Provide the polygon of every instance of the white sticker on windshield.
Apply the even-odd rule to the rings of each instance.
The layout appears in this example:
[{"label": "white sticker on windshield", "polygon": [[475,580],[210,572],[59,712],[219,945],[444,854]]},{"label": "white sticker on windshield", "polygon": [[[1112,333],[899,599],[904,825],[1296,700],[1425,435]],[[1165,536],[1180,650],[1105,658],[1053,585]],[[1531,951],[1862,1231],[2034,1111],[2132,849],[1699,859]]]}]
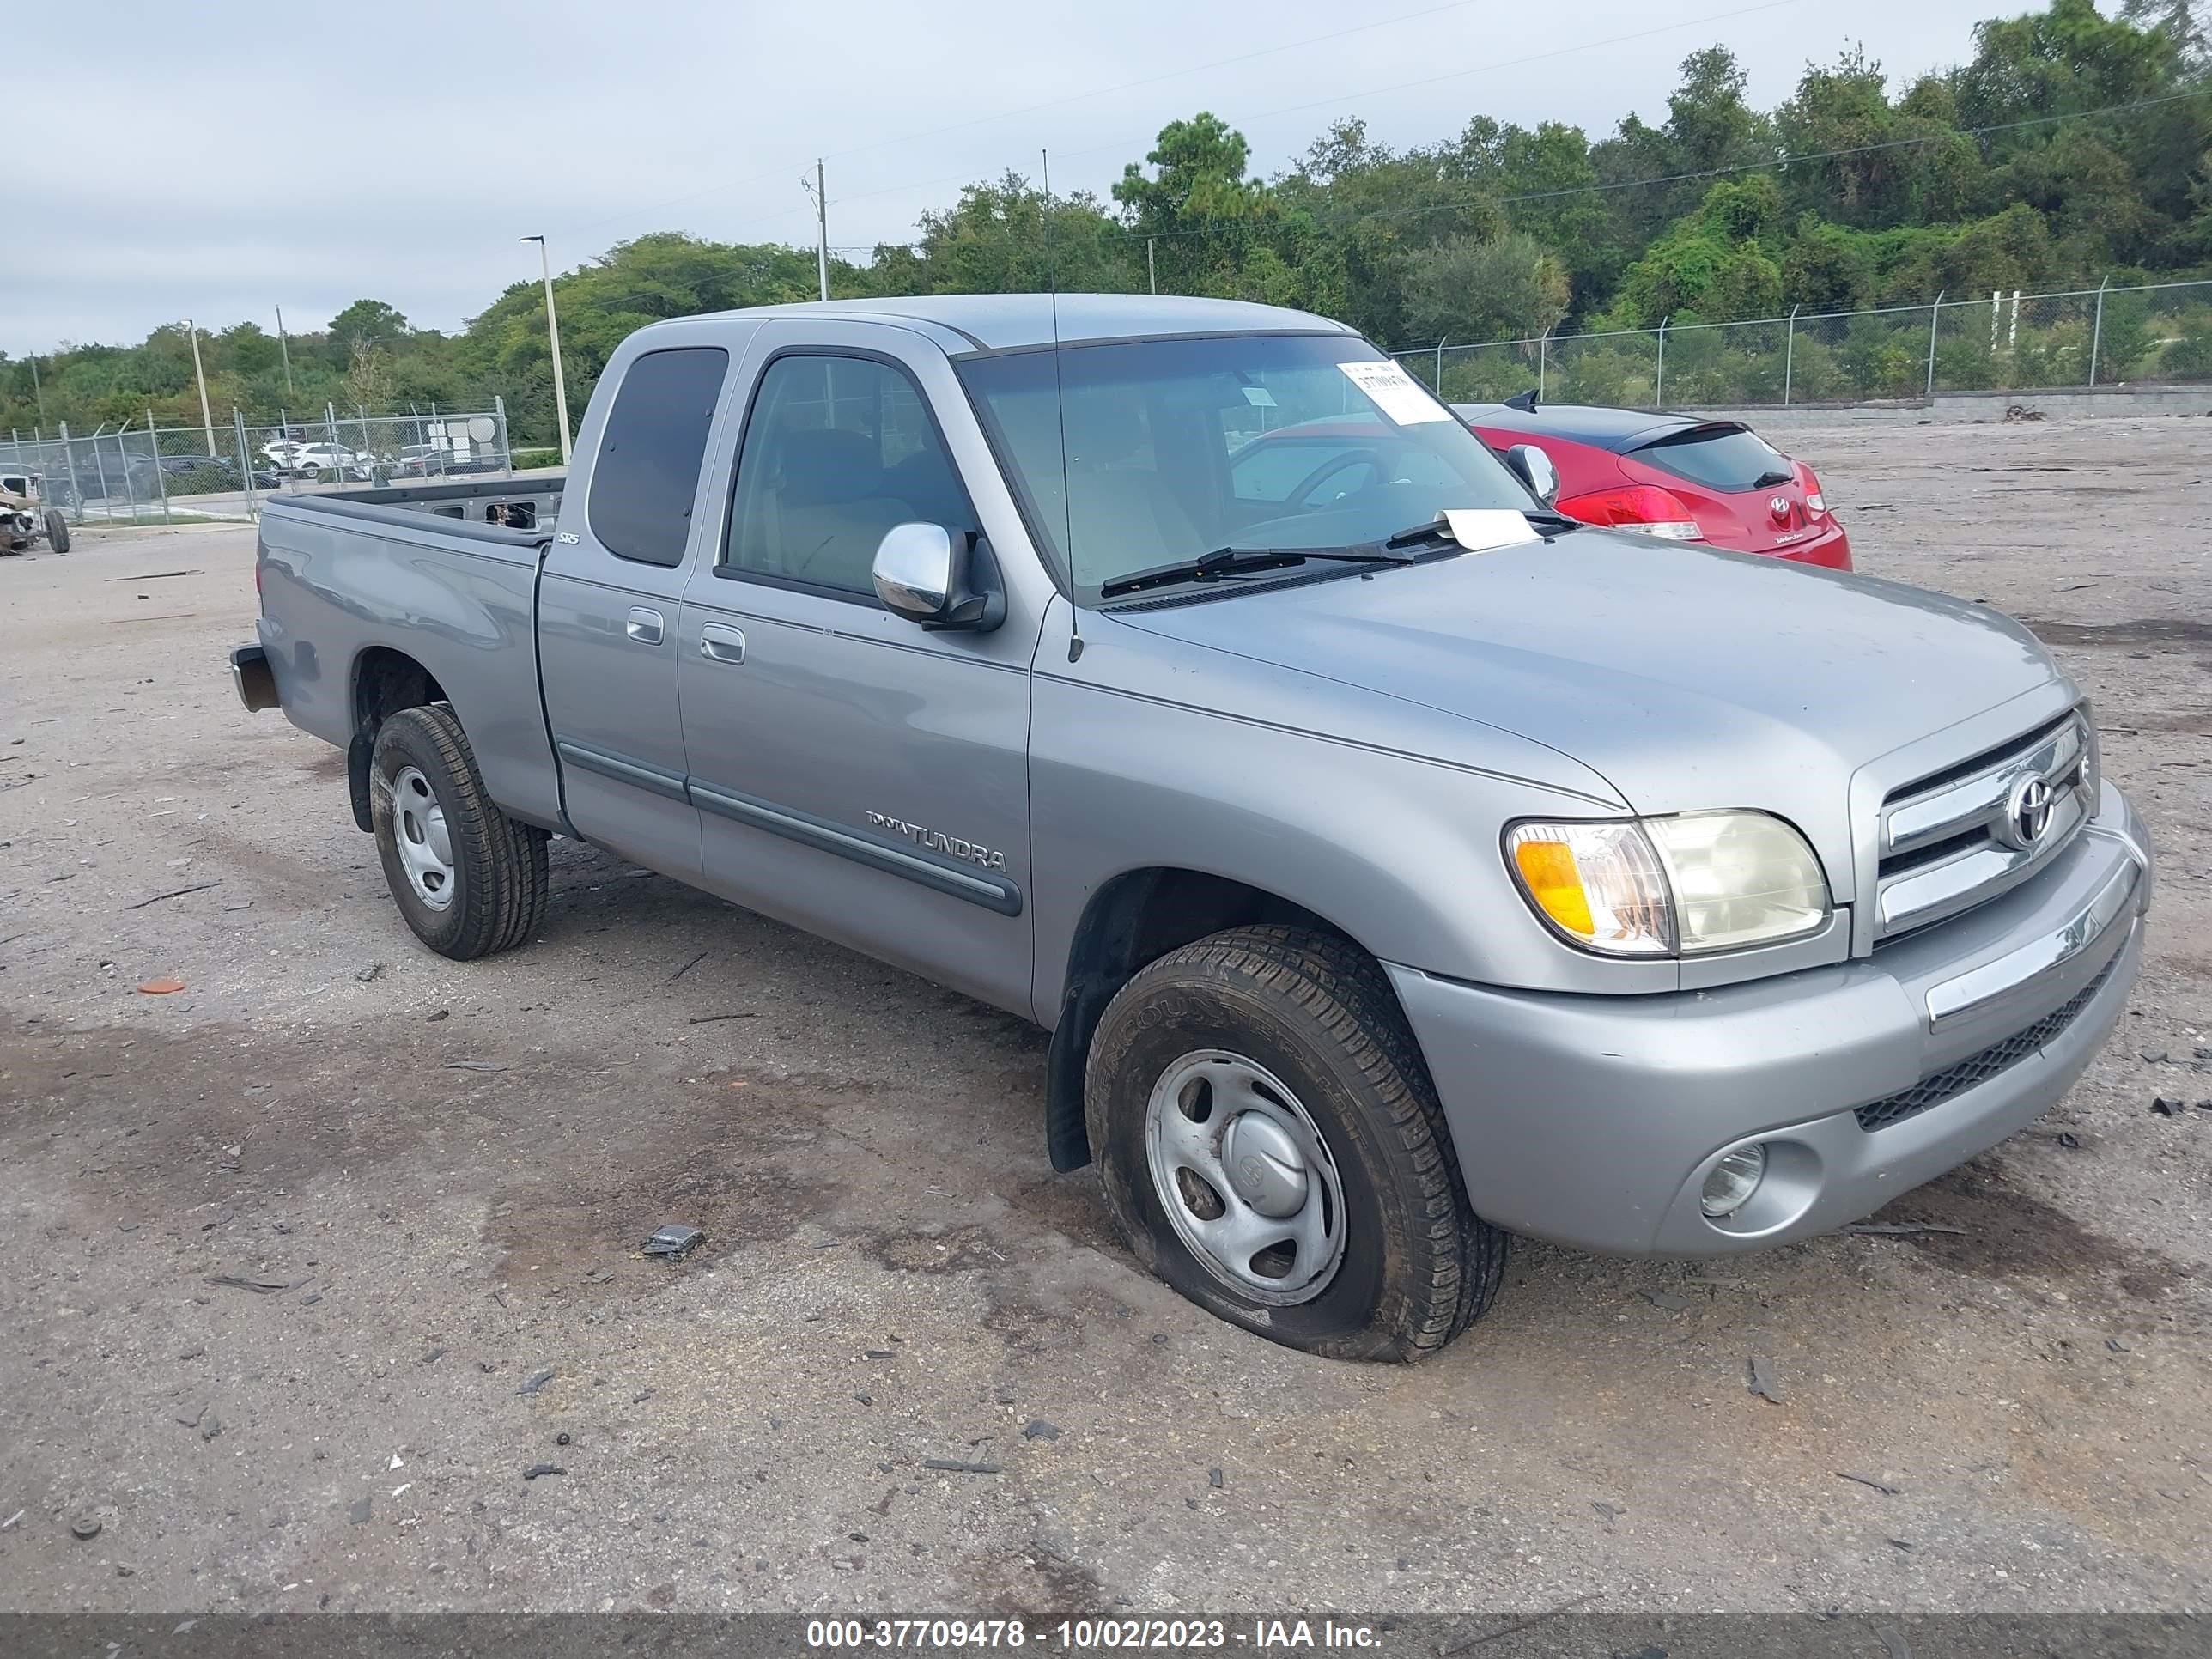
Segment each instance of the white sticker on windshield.
[{"label": "white sticker on windshield", "polygon": [[1246,385],[1241,388],[1243,397],[1249,404],[1256,407],[1273,408],[1277,406],[1277,400],[1269,390],[1263,386]]},{"label": "white sticker on windshield", "polygon": [[1393,359],[1373,362],[1341,362],[1337,366],[1394,423],[1403,425],[1452,419],[1451,412],[1434,398]]}]

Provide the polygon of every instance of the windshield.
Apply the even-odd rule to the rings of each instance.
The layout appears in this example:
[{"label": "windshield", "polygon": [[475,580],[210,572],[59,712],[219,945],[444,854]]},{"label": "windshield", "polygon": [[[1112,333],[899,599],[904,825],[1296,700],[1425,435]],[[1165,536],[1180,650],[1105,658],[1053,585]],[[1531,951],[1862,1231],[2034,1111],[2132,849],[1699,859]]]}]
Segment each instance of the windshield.
[{"label": "windshield", "polygon": [[1482,442],[1398,365],[1353,336],[1246,335],[1067,347],[965,359],[958,368],[1020,495],[1033,530],[1072,580],[1077,601],[1091,605],[1115,579],[1226,549],[1313,549],[1372,544],[1433,520],[1443,508],[1534,508],[1533,499]]}]

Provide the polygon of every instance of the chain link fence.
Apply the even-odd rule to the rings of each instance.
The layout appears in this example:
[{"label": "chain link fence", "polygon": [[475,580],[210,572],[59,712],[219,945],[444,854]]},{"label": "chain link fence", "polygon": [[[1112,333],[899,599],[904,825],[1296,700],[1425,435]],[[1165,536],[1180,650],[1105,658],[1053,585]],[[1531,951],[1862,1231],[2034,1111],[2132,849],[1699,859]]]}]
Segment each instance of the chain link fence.
[{"label": "chain link fence", "polygon": [[1394,354],[1449,402],[1495,401],[1534,388],[1544,401],[1634,407],[1671,404],[1747,407],[1896,399],[1948,392],[2023,392],[2212,380],[2212,280],[2036,295],[2007,292],[1908,307],[1491,342]]},{"label": "chain link fence", "polygon": [[11,432],[0,438],[0,471],[27,476],[46,503],[58,507],[72,523],[144,524],[256,517],[262,497],[271,493],[371,487],[512,472],[514,461],[503,401],[489,411],[415,409],[373,416],[362,410],[280,411],[276,422],[250,422],[235,410],[229,420],[181,428],[155,428],[149,413],[142,422],[80,434],[63,424],[54,434]]}]

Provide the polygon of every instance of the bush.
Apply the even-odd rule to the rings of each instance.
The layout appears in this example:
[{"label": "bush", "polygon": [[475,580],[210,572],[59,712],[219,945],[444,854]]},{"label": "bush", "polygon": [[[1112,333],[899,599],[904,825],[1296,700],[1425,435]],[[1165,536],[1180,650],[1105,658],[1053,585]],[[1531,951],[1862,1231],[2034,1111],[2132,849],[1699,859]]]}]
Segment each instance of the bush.
[{"label": "bush", "polygon": [[511,452],[511,465],[518,471],[559,465],[561,458],[558,447],[515,447]]}]

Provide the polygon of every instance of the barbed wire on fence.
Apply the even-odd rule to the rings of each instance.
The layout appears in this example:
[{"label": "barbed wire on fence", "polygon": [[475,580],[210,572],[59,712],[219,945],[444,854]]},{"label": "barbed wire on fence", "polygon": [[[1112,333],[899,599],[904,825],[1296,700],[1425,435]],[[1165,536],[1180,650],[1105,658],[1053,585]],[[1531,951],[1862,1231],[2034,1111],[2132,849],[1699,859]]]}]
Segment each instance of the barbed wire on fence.
[{"label": "barbed wire on fence", "polygon": [[1663,322],[1656,328],[1535,336],[1455,345],[1448,341],[1391,353],[1449,401],[1489,401],[1534,389],[1541,400],[1632,406],[1751,406],[1875,401],[1954,392],[2057,392],[2131,385],[2212,381],[2212,279],[2026,294],[1997,290],[1984,296],[1940,295],[1932,302],[1717,322]]}]

